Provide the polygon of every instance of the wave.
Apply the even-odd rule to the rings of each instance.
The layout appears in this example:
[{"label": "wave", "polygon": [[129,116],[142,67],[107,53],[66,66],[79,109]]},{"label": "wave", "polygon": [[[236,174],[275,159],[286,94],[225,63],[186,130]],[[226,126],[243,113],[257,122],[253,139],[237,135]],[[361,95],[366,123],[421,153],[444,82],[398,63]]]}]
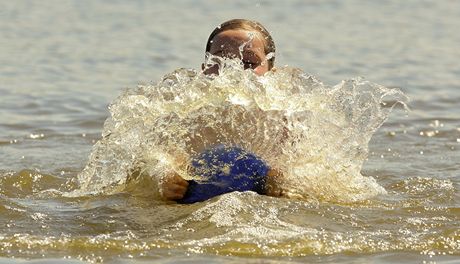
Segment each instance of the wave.
[{"label": "wave", "polygon": [[150,181],[148,192],[158,195],[157,184],[168,172],[175,171],[187,179],[191,178],[185,168],[190,157],[213,145],[222,144],[240,146],[260,156],[271,166],[281,170],[285,176],[279,183],[286,196],[303,199],[316,199],[328,201],[357,201],[387,192],[373,178],[361,175],[360,171],[368,153],[368,143],[372,136],[387,118],[394,105],[399,103],[405,107],[406,97],[400,90],[387,88],[360,78],[345,80],[331,87],[296,68],[282,67],[259,77],[245,69],[235,60],[221,60],[219,75],[206,75],[191,69],[179,69],[165,76],[156,84],[140,85],[121,94],[109,107],[111,116],[105,121],[102,139],[95,144],[86,167],[78,176],[80,188],[71,195],[84,195],[89,193],[118,192],[137,179],[144,185],[146,177]]}]

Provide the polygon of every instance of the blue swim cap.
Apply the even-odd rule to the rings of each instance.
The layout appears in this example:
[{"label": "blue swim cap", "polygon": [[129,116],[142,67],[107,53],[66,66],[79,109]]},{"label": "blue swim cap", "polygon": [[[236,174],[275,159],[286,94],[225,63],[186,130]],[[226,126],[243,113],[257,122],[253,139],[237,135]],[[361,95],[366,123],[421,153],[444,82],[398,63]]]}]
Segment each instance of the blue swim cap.
[{"label": "blue swim cap", "polygon": [[269,169],[266,163],[257,156],[238,147],[230,147],[222,145],[217,145],[202,152],[192,159],[192,165],[197,175],[201,176],[204,180],[190,180],[188,188],[184,198],[177,201],[180,203],[193,203],[203,201],[222,194],[235,191],[254,191],[261,194],[264,194],[265,179]]}]

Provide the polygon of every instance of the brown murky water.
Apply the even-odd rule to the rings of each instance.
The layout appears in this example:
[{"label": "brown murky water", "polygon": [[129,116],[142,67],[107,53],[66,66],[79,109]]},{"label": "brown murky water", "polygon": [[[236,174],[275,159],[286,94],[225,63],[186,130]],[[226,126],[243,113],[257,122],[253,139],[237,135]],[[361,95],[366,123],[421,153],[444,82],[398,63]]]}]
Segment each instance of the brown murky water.
[{"label": "brown murky water", "polygon": [[[460,4],[453,1],[393,1],[372,3],[359,1],[294,1],[286,3],[274,1],[235,1],[230,4],[212,4],[202,1],[153,3],[149,1],[109,2],[82,1],[2,2],[0,18],[0,263],[80,262],[175,263],[188,262],[205,263],[277,263],[281,262],[372,263],[457,263],[460,258],[460,107],[458,61],[460,57],[458,28],[460,24]],[[189,205],[170,204],[155,200],[149,193],[152,182],[146,178],[108,194],[68,196],[79,188],[77,178],[87,163],[93,145],[100,139],[104,122],[109,114],[107,107],[126,87],[136,87],[137,83],[157,82],[164,75],[180,67],[199,68],[203,57],[204,43],[212,27],[233,16],[257,19],[271,30],[277,44],[277,64],[298,67],[332,86],[344,79],[360,76],[387,87],[399,87],[411,100],[409,113],[396,106],[384,124],[374,133],[364,125],[362,133],[372,135],[367,156],[359,176],[346,179],[365,179],[370,175],[387,193],[348,202],[333,198],[335,194],[350,187],[347,183],[312,198],[296,199],[280,199],[248,193],[230,193],[206,202]],[[329,145],[338,144],[330,139]]]}]

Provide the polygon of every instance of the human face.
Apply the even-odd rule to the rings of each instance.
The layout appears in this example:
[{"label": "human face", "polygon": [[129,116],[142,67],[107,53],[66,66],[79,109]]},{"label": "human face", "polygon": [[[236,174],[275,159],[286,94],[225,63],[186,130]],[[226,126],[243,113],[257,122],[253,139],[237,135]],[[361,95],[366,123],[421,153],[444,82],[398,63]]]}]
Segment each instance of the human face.
[{"label": "human face", "polygon": [[[238,58],[242,60],[245,69],[252,69],[258,76],[265,74],[269,69],[264,47],[263,39],[258,32],[254,32],[245,30],[226,30],[218,34],[211,40],[212,42],[210,48],[209,53],[215,56],[226,58]],[[204,74],[209,74],[213,73],[218,74],[218,66],[216,65],[205,70]],[[241,53],[240,51],[240,46],[244,45]]]}]

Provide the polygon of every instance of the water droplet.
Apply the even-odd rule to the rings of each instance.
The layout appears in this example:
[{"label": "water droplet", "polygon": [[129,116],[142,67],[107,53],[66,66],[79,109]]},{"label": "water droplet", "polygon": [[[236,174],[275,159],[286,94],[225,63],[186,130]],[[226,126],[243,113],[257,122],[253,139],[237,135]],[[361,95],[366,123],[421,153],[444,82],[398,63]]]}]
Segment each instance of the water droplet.
[{"label": "water droplet", "polygon": [[269,60],[273,58],[274,56],[275,58],[275,53],[273,52],[271,52],[266,55],[266,59]]},{"label": "water droplet", "polygon": [[32,139],[36,139],[45,137],[44,136],[44,134],[32,134],[32,133],[28,136]]},{"label": "water droplet", "polygon": [[[133,165],[145,157],[147,170],[162,172],[175,167],[173,159],[169,153],[178,153],[188,157],[191,148],[199,152],[204,148],[223,143],[243,145],[267,160],[276,160],[276,155],[282,155],[303,165],[305,156],[300,147],[307,147],[315,152],[319,156],[330,156],[333,163],[341,160],[346,164],[361,164],[362,158],[355,161],[341,158],[350,152],[361,154],[374,131],[373,127],[381,123],[386,114],[372,114],[351,124],[337,121],[342,117],[357,112],[362,113],[366,110],[353,102],[365,100],[376,109],[380,109],[380,88],[366,82],[366,92],[376,90],[371,96],[378,101],[369,100],[367,94],[361,94],[358,89],[349,91],[347,85],[359,86],[363,84],[353,80],[337,86],[337,95],[344,93],[352,99],[348,102],[339,101],[343,96],[333,96],[328,100],[324,100],[324,92],[329,90],[325,85],[313,78],[306,78],[304,73],[288,67],[279,70],[262,82],[255,79],[252,71],[245,71],[238,65],[229,60],[220,74],[211,79],[204,75],[187,70],[179,70],[168,76],[158,85],[150,85],[142,86],[133,93],[122,94],[109,110],[118,119],[108,119],[105,125],[104,138],[94,147],[88,167],[78,176],[85,185],[84,189],[98,191],[105,185],[110,185],[126,179],[126,172],[131,170]],[[329,170],[319,171],[324,167],[341,167],[330,164],[318,164],[318,173],[332,179],[319,182],[313,191],[312,196],[338,191],[344,194],[354,196],[344,187],[327,185],[341,177],[341,172],[333,173]],[[357,173],[359,178],[356,182],[364,182],[362,186],[350,185],[350,189],[360,188],[366,197],[383,191],[377,183],[371,182]],[[286,127],[287,122],[292,139],[284,139],[290,144],[283,144],[283,152],[279,154],[281,135],[279,127]],[[91,175],[94,171],[91,166],[103,166],[101,175]],[[329,129],[328,124],[343,124],[340,129],[330,126],[334,133],[325,133]],[[154,132],[145,129],[145,124],[157,124]],[[356,131],[359,142],[349,138],[349,134]],[[338,115],[335,105],[347,105]],[[298,167],[294,173],[302,173],[303,167]],[[164,162],[161,158],[161,154],[169,157]],[[290,97],[284,96],[286,90],[290,91]],[[297,175],[293,174],[290,179],[296,180]],[[317,162],[330,162],[321,159]],[[291,104],[294,97],[295,104]]]},{"label": "water droplet", "polygon": [[439,120],[434,120],[433,122],[429,124],[431,127],[439,127],[444,125],[442,124],[441,124]]}]

